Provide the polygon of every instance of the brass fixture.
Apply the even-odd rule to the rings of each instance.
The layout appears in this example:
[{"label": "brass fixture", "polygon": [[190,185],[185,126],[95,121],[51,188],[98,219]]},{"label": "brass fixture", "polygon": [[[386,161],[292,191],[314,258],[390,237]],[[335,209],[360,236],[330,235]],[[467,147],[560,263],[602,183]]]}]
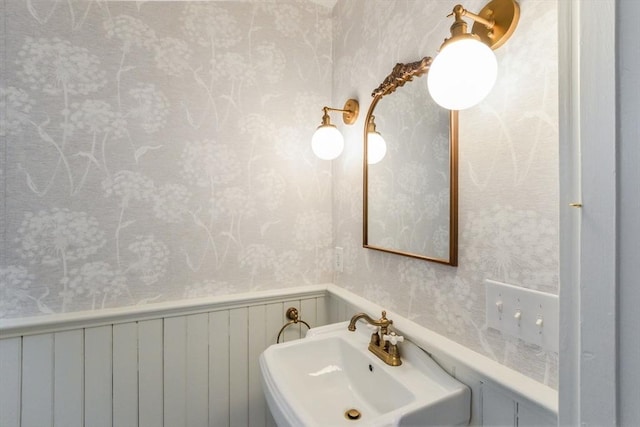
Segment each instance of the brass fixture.
[{"label": "brass fixture", "polygon": [[294,307],[289,307],[286,312],[286,317],[290,320],[285,324],[284,324],[278,333],[276,343],[279,343],[282,334],[287,327],[291,325],[301,323],[307,326],[308,330],[311,328],[309,324],[303,320],[299,318],[299,314],[298,310]]},{"label": "brass fixture", "polygon": [[345,104],[343,109],[338,109],[327,106],[323,107],[323,115],[321,124],[314,133],[312,139],[312,148],[316,156],[324,160],[332,160],[340,155],[344,146],[344,139],[342,135],[335,125],[331,124],[329,111],[337,111],[343,113],[342,117],[345,124],[349,125],[353,124],[357,120],[359,112],[359,104],[357,100],[353,99],[348,99]]},{"label": "brass fixture", "polygon": [[[403,167],[402,159],[408,155],[415,159],[425,159],[419,151],[409,151],[412,146],[401,139],[402,134],[394,131],[393,118],[405,111],[415,111],[420,113],[417,120],[406,125],[414,132],[419,128],[419,120],[423,123],[434,105],[428,94],[418,88],[417,84],[426,77],[433,60],[427,56],[419,60],[409,63],[397,63],[377,88],[372,91],[373,99],[366,115],[364,132],[363,191],[363,247],[370,249],[426,260],[456,267],[458,263],[458,144],[459,112],[452,109],[448,114],[438,114],[437,120],[427,131],[435,133],[440,133],[448,138],[448,163],[439,164],[436,172],[445,176],[448,182],[448,209],[438,217],[448,232],[448,245],[439,253],[433,250],[425,251],[422,246],[405,243],[400,244],[392,238],[385,240],[385,236],[395,236],[390,232],[391,216],[380,216],[392,213],[386,206],[392,203],[386,194],[376,193],[373,183],[385,175],[381,168],[371,167],[372,144],[374,112],[376,120],[381,119],[380,126],[386,126],[382,130],[386,140],[387,152],[384,160],[389,171]],[[401,99],[410,100],[410,104],[381,101],[394,94],[401,87],[409,95]],[[418,235],[427,235],[422,228],[411,228],[411,233]],[[421,143],[415,143],[416,149],[421,150]],[[384,224],[386,230],[382,231],[380,224]],[[422,227],[430,227],[430,224],[423,223]],[[425,96],[415,96],[416,92]],[[428,228],[427,232],[436,230]],[[413,81],[417,83],[407,84]]]},{"label": "brass fixture", "polygon": [[372,333],[368,348],[371,352],[390,366],[400,366],[402,363],[397,345],[398,342],[402,342],[405,338],[389,331],[389,327],[394,322],[386,317],[386,311],[382,311],[380,319],[375,320],[365,313],[360,313],[356,314],[352,317],[348,326],[349,331],[356,331],[356,322],[361,319],[365,320],[370,325],[380,328]]},{"label": "brass fixture", "polygon": [[351,420],[357,420],[361,418],[361,413],[359,410],[355,409],[349,409],[344,414],[346,419]]},{"label": "brass fixture", "polygon": [[569,203],[569,206],[572,207],[576,208],[580,208],[582,207],[582,203],[576,202],[572,203]]},{"label": "brass fixture", "polygon": [[[459,4],[454,7],[452,12],[448,17],[453,16],[455,20],[450,29],[452,38],[446,39],[440,50],[448,43],[455,42],[457,37],[472,37],[480,40],[494,50],[504,45],[514,32],[519,20],[520,12],[518,3],[514,0],[492,0],[482,8],[478,14],[472,13]],[[461,17],[468,17],[474,21],[471,33],[467,33],[467,24]]]},{"label": "brass fixture", "polygon": [[421,60],[409,63],[397,63],[390,74],[385,79],[371,94],[372,97],[380,97],[388,95],[394,92],[399,87],[404,86],[407,82],[412,81],[414,77],[419,77],[426,73],[429,69],[433,60],[431,57],[423,57]]},{"label": "brass fixture", "polygon": [[[516,0],[491,0],[478,14],[472,13],[459,4],[454,7],[452,12],[448,17],[454,16],[454,22],[450,28],[451,37],[445,40],[441,46],[439,55],[434,59],[428,76],[428,86],[430,94],[437,103],[446,109],[457,110],[469,108],[481,102],[492,89],[497,77],[497,59],[492,51],[500,47],[511,37],[519,21],[520,9]],[[468,25],[462,18],[467,17],[474,21],[471,33],[467,31]]]}]

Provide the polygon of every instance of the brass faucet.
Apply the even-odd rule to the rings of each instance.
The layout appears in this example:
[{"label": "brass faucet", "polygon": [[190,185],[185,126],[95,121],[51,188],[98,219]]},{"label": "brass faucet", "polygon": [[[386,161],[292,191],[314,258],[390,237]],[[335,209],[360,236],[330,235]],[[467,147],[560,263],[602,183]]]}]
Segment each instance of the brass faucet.
[{"label": "brass faucet", "polygon": [[381,319],[375,320],[365,313],[358,313],[352,317],[348,326],[349,331],[356,331],[356,322],[361,319],[372,325],[381,329],[372,333],[368,349],[387,364],[393,366],[400,366],[402,362],[396,342],[403,341],[403,337],[397,335],[393,332],[389,332],[389,326],[394,322],[386,317],[386,311],[382,311]]}]

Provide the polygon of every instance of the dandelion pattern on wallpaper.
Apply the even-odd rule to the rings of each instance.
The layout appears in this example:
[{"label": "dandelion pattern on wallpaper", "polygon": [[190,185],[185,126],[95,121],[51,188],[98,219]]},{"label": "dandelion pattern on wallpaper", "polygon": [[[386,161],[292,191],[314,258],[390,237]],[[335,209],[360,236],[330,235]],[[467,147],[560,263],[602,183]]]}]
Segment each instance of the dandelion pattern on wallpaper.
[{"label": "dandelion pattern on wallpaper", "polygon": [[329,103],[331,68],[330,10],[307,1],[243,2],[128,2],[27,0],[2,4],[8,17],[3,38],[3,81],[0,87],[2,154],[6,160],[2,167],[5,237],[0,262],[0,318],[103,308],[325,282],[331,279],[330,165],[315,160],[307,143],[321,105]]},{"label": "dandelion pattern on wallpaper", "polygon": [[[459,262],[456,268],[360,248],[362,217],[351,201],[360,199],[361,177],[356,157],[341,156],[338,170],[350,171],[334,177],[336,215],[341,220],[336,226],[336,245],[345,248],[345,270],[336,276],[337,283],[467,347],[552,387],[557,387],[558,355],[505,336],[486,327],[484,280],[490,279],[557,294],[559,285],[558,166],[558,107],[557,32],[551,31],[541,35],[537,29],[542,23],[547,28],[557,28],[557,1],[529,0],[520,2],[521,15],[518,27],[507,44],[496,51],[500,67],[499,77],[491,94],[477,107],[460,112],[459,141]],[[410,2],[383,0],[352,0],[336,4],[334,38],[343,41],[335,46],[334,97],[340,98],[352,94],[355,88],[361,96],[368,96],[397,62],[411,62],[426,56],[435,56],[444,36],[448,34],[451,21],[444,19],[453,6],[438,1]],[[420,168],[406,161],[406,170],[391,168],[395,179],[408,183],[433,185],[420,177]],[[479,0],[469,0],[468,10],[480,10],[484,3]],[[391,187],[392,179],[381,179],[372,185]],[[415,204],[415,215],[434,212]],[[395,94],[380,102],[400,102]],[[409,88],[421,80],[417,79],[403,88]],[[376,116],[377,129],[384,132]],[[429,203],[437,207],[437,197]],[[429,107],[416,107],[416,113]],[[401,117],[396,123],[404,126]]]}]

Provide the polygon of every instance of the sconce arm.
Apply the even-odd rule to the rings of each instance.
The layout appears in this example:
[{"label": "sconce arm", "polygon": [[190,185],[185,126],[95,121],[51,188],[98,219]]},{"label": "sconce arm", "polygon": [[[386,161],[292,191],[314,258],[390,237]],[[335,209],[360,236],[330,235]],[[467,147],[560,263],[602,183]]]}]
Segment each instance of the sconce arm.
[{"label": "sconce arm", "polygon": [[327,115],[328,113],[328,111],[345,112],[349,112],[347,110],[334,108],[326,106],[324,108],[323,106],[324,114]]},{"label": "sconce arm", "polygon": [[477,22],[485,26],[488,30],[492,29],[495,25],[495,19],[487,19],[481,16],[471,12],[467,10],[462,6],[458,4],[454,8],[452,14],[448,15],[449,16],[454,15],[456,20],[460,19],[463,15],[471,19],[475,22]]},{"label": "sconce arm", "polygon": [[342,112],[343,114],[343,122],[346,124],[353,124],[356,120],[358,116],[359,112],[359,104],[357,100],[353,99],[348,99],[345,104],[343,109],[331,108],[333,107],[325,106],[323,108],[324,116],[323,114],[322,124],[325,125],[330,124],[329,111]]},{"label": "sconce arm", "polygon": [[[444,45],[450,40],[460,36],[464,36],[469,35],[475,38],[478,38],[494,50],[503,45],[513,33],[519,20],[520,12],[519,6],[516,0],[490,0],[488,4],[477,14],[468,11],[460,4],[456,5],[449,17],[454,16],[455,20],[450,29],[451,35],[451,39],[446,39]],[[471,32],[467,35],[467,25],[462,17],[467,17],[474,21],[474,24]]]}]

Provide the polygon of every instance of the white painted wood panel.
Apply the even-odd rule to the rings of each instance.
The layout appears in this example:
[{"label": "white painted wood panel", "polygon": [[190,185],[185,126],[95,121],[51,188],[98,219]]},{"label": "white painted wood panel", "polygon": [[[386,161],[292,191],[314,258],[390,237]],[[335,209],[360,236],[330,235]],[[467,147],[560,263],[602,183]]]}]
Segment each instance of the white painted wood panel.
[{"label": "white painted wood panel", "polygon": [[497,391],[492,387],[484,385],[482,391],[483,425],[486,426],[516,426],[516,402],[509,397]]},{"label": "white painted wood panel", "polygon": [[[329,323],[333,323],[345,321],[350,319],[358,310],[354,308],[343,300],[337,297],[333,297],[329,299],[329,307],[328,311],[329,315]],[[373,316],[376,313],[369,313]]]},{"label": "white painted wood panel", "polygon": [[261,385],[261,374],[259,366],[259,356],[266,347],[266,306],[264,305],[250,307],[248,313],[248,399],[249,403],[248,412],[249,425],[252,427],[266,427],[266,402],[263,395]]},{"label": "white painted wood panel", "polygon": [[637,307],[640,300],[640,287],[637,282],[640,275],[640,199],[640,145],[640,126],[637,121],[640,116],[640,75],[637,71],[640,67],[640,28],[637,24],[637,18],[640,14],[640,2],[633,0],[619,0],[616,4],[617,11],[616,30],[618,35],[617,46],[617,55],[619,116],[619,189],[618,204],[619,220],[618,224],[619,244],[617,255],[619,261],[618,290],[619,314],[618,349],[618,372],[623,373],[619,378],[618,390],[619,404],[618,423],[622,426],[640,424],[640,406],[637,401],[640,394],[640,335],[637,328],[640,323],[640,312]]},{"label": "white painted wood panel", "polygon": [[[619,215],[616,211],[617,184],[616,145],[617,120],[616,113],[616,0],[599,0],[593,8],[593,2],[578,2],[580,21],[575,23],[580,30],[578,74],[579,90],[576,108],[579,112],[580,140],[580,159],[571,159],[581,164],[580,186],[582,191],[580,224],[579,247],[572,248],[580,255],[579,280],[565,285],[577,288],[580,295],[570,303],[578,305],[580,312],[579,324],[572,331],[579,340],[579,351],[575,362],[579,367],[579,403],[581,424],[604,426],[617,426],[617,337],[617,255],[618,246],[616,224]],[[564,386],[562,376],[559,383]]]},{"label": "white painted wood panel", "polygon": [[186,377],[186,371],[187,357],[186,353],[187,343],[187,326],[186,317],[181,316],[164,319],[164,422],[167,427],[180,426],[186,425],[186,390],[187,386]]},{"label": "white painted wood panel", "polygon": [[25,337],[23,341],[22,368],[22,390],[21,427],[39,427],[53,425],[53,334],[44,334]]},{"label": "white painted wood panel", "polygon": [[[0,329],[0,369],[1,427],[44,426],[139,426],[143,427],[182,426],[259,426],[274,425],[262,393],[258,357],[265,348],[274,343],[279,330],[285,322],[285,310],[293,305],[300,310],[301,318],[316,327],[320,316],[326,317],[325,295],[293,299],[288,291],[280,302],[271,293],[262,305],[253,296],[244,308],[235,298],[232,309],[211,307],[209,311],[194,312],[188,306],[182,316],[176,308],[168,308],[166,318],[160,311],[155,318],[131,318],[127,322],[118,311],[118,321],[101,320],[100,326],[93,313],[87,315],[87,329],[78,315],[71,320],[73,327],[66,320],[58,325],[42,322],[37,326],[27,325],[23,337],[15,326]],[[292,338],[300,338],[300,328],[294,328]],[[317,312],[320,305],[324,307],[324,315]],[[37,334],[41,329],[52,333]],[[21,377],[25,368],[30,373]]]},{"label": "white painted wood panel", "polygon": [[338,306],[340,298],[333,295],[329,297],[328,296],[326,306],[327,304],[328,323],[334,323],[339,322],[338,313]]},{"label": "white painted wood panel", "polygon": [[[317,316],[317,306],[316,299],[305,299],[300,301],[300,307],[299,318],[307,322],[312,328],[318,325]],[[305,336],[308,329],[304,324],[301,324],[301,328],[300,330],[301,338]]]},{"label": "white painted wood panel", "polygon": [[85,372],[85,425],[95,427],[112,427],[112,421],[113,394],[112,383],[113,379],[112,360],[112,326],[103,326],[85,329],[85,358],[84,362]]},{"label": "white painted wood panel", "polygon": [[265,319],[266,335],[266,345],[268,346],[276,343],[278,334],[284,323],[285,316],[284,313],[285,308],[283,303],[274,303],[266,305]]},{"label": "white painted wood panel", "polygon": [[230,404],[230,377],[229,373],[230,357],[229,340],[230,342],[229,315],[229,311],[226,310],[209,313],[209,422],[211,426],[230,427],[230,416],[229,412]]},{"label": "white painted wood panel", "polygon": [[16,337],[3,340],[0,340],[0,426],[7,427],[18,427],[20,424],[21,391],[22,349],[22,337]]},{"label": "white painted wood panel", "polygon": [[136,427],[138,423],[138,326],[136,322],[113,325],[113,425],[117,427]]},{"label": "white painted wood panel", "polygon": [[521,402],[519,402],[517,406],[517,416],[518,420],[517,425],[519,427],[554,427],[558,425],[557,416],[546,411],[538,407],[531,406]]},{"label": "white painted wood panel", "polygon": [[82,330],[74,330],[54,333],[54,427],[81,427],[84,423],[84,334]]},{"label": "white painted wood panel", "polygon": [[165,424],[163,418],[164,412],[163,362],[163,319],[142,321],[138,322],[138,380],[139,388],[138,402],[139,427],[161,427]]},{"label": "white painted wood panel", "polygon": [[[274,343],[279,330],[285,322],[285,311],[290,305],[299,307],[301,318],[315,326],[320,326],[322,315],[342,322],[359,310],[375,314],[378,308],[362,304],[355,296],[353,301],[337,297],[292,299],[290,294],[281,301],[270,300],[262,304],[251,303],[245,307],[212,309],[206,313],[194,313],[187,310],[184,316],[171,309],[170,317],[117,323],[97,328],[78,328],[49,335],[31,335],[24,337],[26,345],[23,355],[20,337],[0,340],[0,374],[6,371],[13,373],[9,392],[4,381],[0,381],[0,396],[9,396],[10,400],[1,402],[0,408],[11,407],[13,412],[2,413],[2,426],[52,425],[53,419],[75,420],[67,425],[77,425],[77,410],[57,413],[65,399],[59,395],[66,389],[76,396],[79,381],[87,396],[78,399],[81,406],[86,398],[87,418],[81,425],[135,426],[134,405],[140,427],[204,425],[216,426],[275,426],[262,395],[257,360],[263,349]],[[481,386],[484,377],[467,365],[461,365],[449,357],[438,361],[464,381],[473,381],[474,402],[484,393],[484,402],[474,403],[472,425],[480,425],[483,415],[487,425],[546,425],[554,419],[554,411],[530,403],[536,400],[523,399],[495,384]],[[90,384],[100,382],[107,387],[97,389],[106,396],[100,411],[112,411],[94,423],[98,410],[90,405],[97,392],[89,390]],[[28,394],[27,403],[20,408],[20,396]],[[17,372],[22,372],[28,367],[30,375],[22,379]],[[402,319],[394,318],[400,328],[407,326]],[[63,373],[71,373],[75,379],[65,378]],[[36,375],[30,367],[37,366],[40,371]],[[80,379],[83,369],[86,388]],[[33,402],[44,402],[43,408]]]},{"label": "white painted wood panel", "polygon": [[186,345],[187,355],[187,359],[186,374],[187,378],[186,403],[186,427],[206,427],[209,422],[208,418],[209,414],[208,406],[209,402],[208,390],[209,362],[209,317],[207,313],[199,314],[187,316],[187,341]]},{"label": "white painted wood panel", "polygon": [[328,323],[328,316],[327,297],[315,298],[316,304],[316,325],[311,325],[312,327],[324,325]]},{"label": "white painted wood panel", "polygon": [[[616,96],[616,55],[622,51],[616,48],[623,33],[619,30],[619,0],[581,1],[558,1],[560,30],[559,44],[560,122],[560,200],[560,283],[560,357],[559,361],[560,425],[616,425],[619,408],[617,390],[619,319],[618,269],[620,265],[620,240],[617,231],[621,215],[616,209],[620,204],[619,131],[621,121],[617,109],[621,104]],[[581,210],[567,206],[571,202],[582,202]]]},{"label": "white painted wood panel", "polygon": [[231,310],[229,314],[230,326],[230,343],[229,354],[231,355],[229,368],[230,370],[230,426],[248,426],[248,327],[248,310],[244,308]]}]

